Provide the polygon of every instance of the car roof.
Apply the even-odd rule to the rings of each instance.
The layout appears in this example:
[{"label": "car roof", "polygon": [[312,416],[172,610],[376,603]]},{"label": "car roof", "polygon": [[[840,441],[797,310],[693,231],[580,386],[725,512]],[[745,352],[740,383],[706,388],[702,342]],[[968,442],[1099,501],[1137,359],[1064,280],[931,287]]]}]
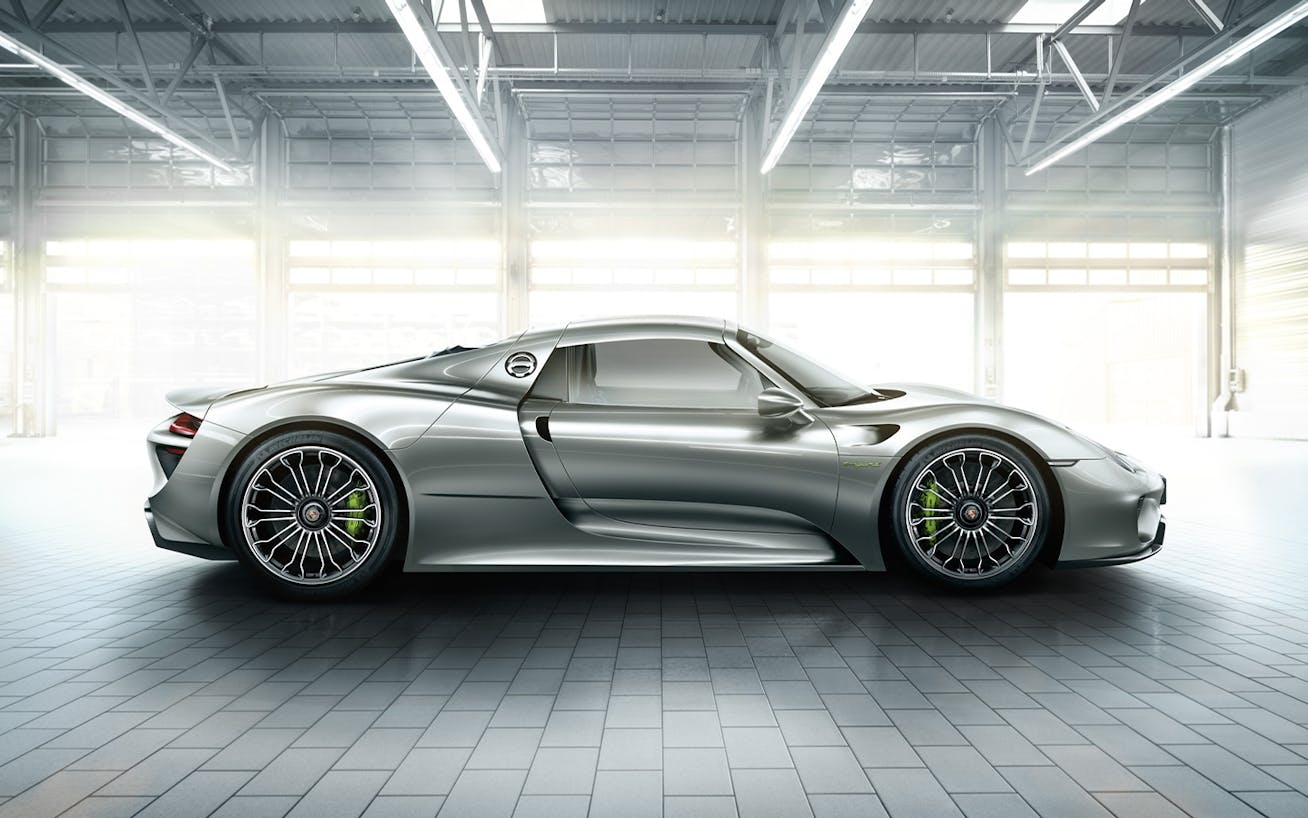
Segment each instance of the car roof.
[{"label": "car roof", "polygon": [[[720,341],[725,332],[735,332],[735,323],[721,318],[670,315],[610,317],[570,322],[563,327],[559,345],[571,345],[611,341],[648,339],[653,338],[681,338],[710,341]],[[530,329],[526,335],[560,333],[557,325],[552,328]]]}]

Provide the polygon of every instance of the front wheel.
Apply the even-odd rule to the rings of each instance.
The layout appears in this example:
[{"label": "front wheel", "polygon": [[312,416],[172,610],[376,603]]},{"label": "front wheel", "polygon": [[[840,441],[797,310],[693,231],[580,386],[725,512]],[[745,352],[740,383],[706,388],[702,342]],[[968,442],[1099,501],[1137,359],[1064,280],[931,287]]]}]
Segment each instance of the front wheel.
[{"label": "front wheel", "polygon": [[954,437],[932,444],[909,458],[892,491],[894,537],[908,563],[921,575],[951,587],[986,588],[1007,584],[1026,571],[1042,551],[1051,516],[1049,492],[1034,462],[1022,451],[1001,438],[981,434]]},{"label": "front wheel", "polygon": [[399,502],[395,484],[376,453],[352,439],[331,431],[299,431],[279,435],[258,446],[241,464],[228,491],[226,521],[231,546],[248,568],[283,596],[298,599],[324,599],[341,597],[360,590],[376,578],[389,560],[397,542]]}]

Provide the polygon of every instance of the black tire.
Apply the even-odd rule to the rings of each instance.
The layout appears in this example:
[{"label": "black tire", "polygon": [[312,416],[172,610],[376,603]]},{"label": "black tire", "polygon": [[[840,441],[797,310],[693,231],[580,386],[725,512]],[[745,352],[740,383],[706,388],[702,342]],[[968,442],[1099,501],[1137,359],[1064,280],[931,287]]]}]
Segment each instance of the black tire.
[{"label": "black tire", "polygon": [[[379,457],[368,447],[345,435],[327,431],[307,430],[289,432],[272,437],[247,454],[237,469],[227,490],[222,515],[224,538],[241,562],[266,586],[279,595],[292,600],[335,600],[357,593],[377,579],[391,561],[404,526],[400,516],[402,508],[395,483]],[[279,566],[288,572],[281,572],[276,562],[258,555],[243,523],[242,506],[246,501],[246,492],[262,468],[282,454],[293,462],[295,453],[320,451],[318,468],[326,472],[323,455],[342,455],[367,476],[360,481],[367,484],[369,499],[375,495],[378,520],[359,525],[352,519],[343,521],[351,538],[365,525],[371,544],[356,560],[352,560],[335,579],[330,578],[326,560],[319,559],[321,576],[293,578],[294,565]],[[364,512],[338,510],[337,515],[354,515],[361,520]],[[324,534],[321,542],[344,542],[335,533],[331,539]],[[331,522],[332,511],[324,511],[328,526]],[[347,488],[350,498],[357,492]],[[262,523],[259,525],[280,525],[284,523]],[[310,461],[308,471],[312,475],[313,465]],[[304,558],[299,566],[303,573]]]},{"label": "black tire", "polygon": [[[979,433],[954,436],[934,442],[910,457],[900,472],[891,491],[891,524],[893,537],[904,560],[921,576],[951,588],[994,588],[1008,584],[1025,573],[1038,558],[1044,546],[1052,517],[1050,494],[1038,465],[1020,448],[999,437]],[[1011,487],[1025,483],[1025,488],[1000,496],[999,502],[1022,503],[1016,512],[985,500],[986,495],[993,496],[999,493],[980,483],[987,463],[994,463],[994,469],[1008,468],[1003,459],[1017,470]],[[944,500],[947,489],[934,480],[935,471],[942,468],[960,471],[964,490],[951,501]],[[1022,537],[992,534],[991,527],[1009,526]],[[974,509],[984,529],[971,528],[971,521]],[[1005,555],[1000,549],[1020,549]],[[975,459],[975,465],[965,465],[970,457]]]}]

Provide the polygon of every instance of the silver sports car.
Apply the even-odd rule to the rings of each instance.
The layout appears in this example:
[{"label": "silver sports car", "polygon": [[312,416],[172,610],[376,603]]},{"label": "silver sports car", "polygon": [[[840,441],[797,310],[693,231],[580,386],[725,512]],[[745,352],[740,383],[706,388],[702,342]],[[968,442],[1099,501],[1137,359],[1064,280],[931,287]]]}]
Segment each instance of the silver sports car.
[{"label": "silver sports car", "polygon": [[361,589],[394,562],[409,571],[686,568],[883,570],[889,560],[901,560],[928,578],[956,587],[992,587],[1011,581],[1038,561],[1051,565],[1112,565],[1149,557],[1162,547],[1167,483],[1159,474],[1048,419],[957,391],[915,384],[860,385],[763,336],[718,319],[637,318],[576,323],[525,332],[481,348],[452,347],[426,357],[239,391],[180,390],[167,397],[181,412],[148,433],[148,450],[156,484],[144,511],[157,546],[211,559],[239,559],[275,589],[297,598],[334,597]]}]

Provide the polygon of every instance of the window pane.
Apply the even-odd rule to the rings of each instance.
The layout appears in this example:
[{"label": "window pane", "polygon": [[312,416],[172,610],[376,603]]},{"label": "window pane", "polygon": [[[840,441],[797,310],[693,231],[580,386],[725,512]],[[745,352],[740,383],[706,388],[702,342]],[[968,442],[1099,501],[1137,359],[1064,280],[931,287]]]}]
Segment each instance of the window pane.
[{"label": "window pane", "polygon": [[658,339],[595,344],[590,347],[593,363],[593,375],[590,383],[583,377],[578,396],[579,402],[610,405],[658,407],[713,408],[752,408],[762,387],[759,375],[726,349],[724,345],[688,340]]}]

